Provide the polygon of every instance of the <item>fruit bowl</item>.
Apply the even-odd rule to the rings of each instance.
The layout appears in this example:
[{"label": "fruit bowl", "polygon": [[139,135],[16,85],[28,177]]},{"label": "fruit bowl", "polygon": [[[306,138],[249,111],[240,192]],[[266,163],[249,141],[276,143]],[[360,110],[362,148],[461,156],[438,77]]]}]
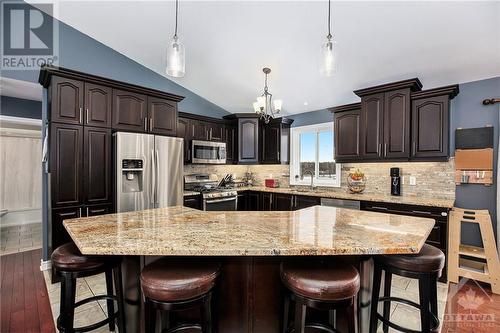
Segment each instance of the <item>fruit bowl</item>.
[{"label": "fruit bowl", "polygon": [[364,190],[366,186],[366,182],[364,174],[358,169],[354,172],[348,174],[347,181],[349,190],[353,193],[362,193]]}]

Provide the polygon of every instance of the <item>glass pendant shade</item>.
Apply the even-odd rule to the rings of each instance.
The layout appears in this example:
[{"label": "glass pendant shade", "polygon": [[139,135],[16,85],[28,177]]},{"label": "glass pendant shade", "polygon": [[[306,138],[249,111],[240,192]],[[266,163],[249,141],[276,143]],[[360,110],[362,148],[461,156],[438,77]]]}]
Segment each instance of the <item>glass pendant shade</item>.
[{"label": "glass pendant shade", "polygon": [[282,100],[278,99],[276,100],[274,100],[274,108],[276,113],[279,113],[281,111],[282,107]]},{"label": "glass pendant shade", "polygon": [[254,102],[253,104],[253,108],[255,113],[260,113],[261,109],[260,111],[259,103],[258,102]]},{"label": "glass pendant shade", "polygon": [[337,46],[335,41],[329,39],[322,45],[321,49],[320,66],[320,70],[321,74],[327,76],[331,76],[335,73],[337,66]]},{"label": "glass pendant shade", "polygon": [[174,77],[184,77],[185,73],[185,50],[184,45],[180,42],[178,37],[174,36],[167,48],[167,62],[166,71],[167,75]]},{"label": "glass pendant shade", "polygon": [[257,97],[257,103],[259,107],[259,108],[264,109],[266,106],[266,102],[265,97],[261,96],[259,97]]}]

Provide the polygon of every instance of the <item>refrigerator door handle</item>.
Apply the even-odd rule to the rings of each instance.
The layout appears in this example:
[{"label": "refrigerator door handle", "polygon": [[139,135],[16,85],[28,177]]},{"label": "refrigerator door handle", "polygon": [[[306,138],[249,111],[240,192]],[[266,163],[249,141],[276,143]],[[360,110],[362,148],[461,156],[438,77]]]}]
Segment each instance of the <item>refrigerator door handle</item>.
[{"label": "refrigerator door handle", "polygon": [[154,206],[155,200],[155,194],[156,180],[155,175],[156,177],[155,162],[155,155],[154,150],[151,150],[151,181],[150,194],[150,198],[151,204],[153,204]]},{"label": "refrigerator door handle", "polygon": [[155,152],[156,154],[155,159],[156,157],[155,173],[156,171],[155,180],[155,203],[158,204],[159,204],[159,182],[160,176],[159,172],[160,168],[159,163],[159,153],[157,149]]}]

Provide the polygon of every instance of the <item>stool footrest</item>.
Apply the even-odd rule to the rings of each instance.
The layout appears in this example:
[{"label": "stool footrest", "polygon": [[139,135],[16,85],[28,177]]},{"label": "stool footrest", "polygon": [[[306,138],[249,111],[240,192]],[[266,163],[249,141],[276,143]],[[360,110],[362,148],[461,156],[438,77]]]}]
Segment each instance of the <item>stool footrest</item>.
[{"label": "stool footrest", "polygon": [[98,295],[96,296],[90,297],[79,301],[75,303],[74,307],[75,309],[80,306],[87,303],[94,301],[102,300],[106,299],[107,300],[117,300],[117,297],[112,295]]},{"label": "stool footrest", "polygon": [[[312,322],[310,323],[306,323],[305,328],[311,328],[316,330],[320,330],[331,333],[341,333],[340,331],[328,325],[327,325],[320,323],[316,323]],[[295,332],[295,328],[292,326],[287,329],[287,333],[293,333]]]},{"label": "stool footrest", "polygon": [[[73,328],[73,332],[76,333],[82,333],[91,331],[104,326],[104,325],[108,324],[113,321],[118,317],[118,311],[111,316],[99,322],[86,326],[79,327]],[[60,331],[64,331],[64,329],[60,324],[60,315],[57,319],[57,329]]]},{"label": "stool footrest", "polygon": [[162,330],[162,333],[173,333],[180,332],[185,330],[189,330],[196,329],[202,330],[201,325],[199,324],[188,324],[184,323],[186,324],[181,324],[175,327],[167,329]]}]

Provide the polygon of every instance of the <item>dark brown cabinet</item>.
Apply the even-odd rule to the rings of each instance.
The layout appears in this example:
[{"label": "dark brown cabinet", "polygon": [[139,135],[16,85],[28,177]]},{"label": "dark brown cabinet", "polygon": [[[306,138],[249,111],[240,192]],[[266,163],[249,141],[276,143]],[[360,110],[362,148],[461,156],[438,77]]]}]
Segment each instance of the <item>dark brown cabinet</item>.
[{"label": "dark brown cabinet", "polygon": [[258,163],[259,159],[259,118],[239,118],[238,121],[238,163],[245,164],[254,163]]},{"label": "dark brown cabinet", "polygon": [[272,210],[279,211],[291,211],[293,207],[293,201],[294,197],[292,195],[286,194],[277,193],[273,193],[272,196]]},{"label": "dark brown cabinet", "polygon": [[383,157],[389,159],[408,158],[410,149],[410,92],[410,88],[405,88],[384,93],[384,117],[383,122],[384,126],[383,135]]},{"label": "dark brown cabinet", "polygon": [[427,90],[412,94],[412,139],[411,158],[417,160],[446,160],[449,155],[449,108],[450,100],[458,94],[458,85],[451,86]]},{"label": "dark brown cabinet", "polygon": [[175,136],[177,129],[177,103],[165,99],[154,97],[147,97],[148,111],[148,131],[154,134],[166,135]]},{"label": "dark brown cabinet", "polygon": [[355,103],[330,109],[334,114],[334,134],[335,156],[335,161],[337,162],[352,161],[360,158],[360,125],[361,103]]},{"label": "dark brown cabinet", "polygon": [[84,127],[84,141],[83,145],[84,149],[84,169],[85,174],[83,178],[85,199],[83,200],[88,204],[94,204],[112,202],[112,167],[111,163],[112,151],[112,135],[110,129],[106,129],[94,127]]},{"label": "dark brown cabinet", "polygon": [[177,126],[177,136],[183,138],[184,140],[184,164],[189,163],[190,159],[190,153],[191,149],[190,144],[191,137],[190,136],[189,123],[189,119],[179,117],[178,119]]},{"label": "dark brown cabinet", "polygon": [[145,95],[123,90],[113,89],[113,113],[112,117],[113,125],[113,129],[131,131],[146,132],[148,128],[147,105],[147,96]]},{"label": "dark brown cabinet", "polygon": [[201,200],[200,195],[194,195],[192,196],[185,196],[183,201],[183,205],[186,207],[187,207],[200,210],[202,209],[201,204]]},{"label": "dark brown cabinet", "polygon": [[191,139],[196,140],[209,140],[209,123],[199,120],[190,120],[190,135]]},{"label": "dark brown cabinet", "polygon": [[83,201],[82,179],[83,169],[83,141],[84,135],[83,130],[83,126],[67,124],[52,123],[50,129],[50,159],[49,166],[51,174],[50,181],[51,179],[51,201],[52,207],[59,207],[80,205]]},{"label": "dark brown cabinet", "polygon": [[261,156],[260,162],[264,164],[288,164],[290,160],[290,127],[293,120],[286,118],[277,118],[272,120],[267,124],[261,122],[260,126],[261,130],[260,131],[261,135],[259,139]]},{"label": "dark brown cabinet", "polygon": [[261,211],[272,211],[273,209],[273,194],[271,193],[262,192],[260,195],[261,198],[260,203],[260,207],[259,207]]},{"label": "dark brown cabinet", "polygon": [[361,106],[361,131],[360,129],[361,137],[361,157],[364,159],[376,159],[382,157],[383,123],[384,101],[384,94],[382,93],[371,95],[370,96],[362,97]]},{"label": "dark brown cabinet", "polygon": [[209,140],[212,141],[224,141],[225,137],[224,124],[218,123],[210,123],[208,124],[209,136]]},{"label": "dark brown cabinet", "polygon": [[85,125],[99,127],[111,127],[112,89],[108,87],[90,83],[85,83],[85,121]]},{"label": "dark brown cabinet", "polygon": [[294,195],[293,198],[293,210],[297,210],[319,205],[321,200],[319,197],[308,196],[300,195]]},{"label": "dark brown cabinet", "polygon": [[236,162],[237,160],[237,133],[236,126],[232,124],[228,124],[225,126],[225,130],[226,152],[226,164],[232,164]]},{"label": "dark brown cabinet", "polygon": [[246,210],[251,211],[259,211],[261,210],[261,206],[260,193],[258,192],[252,191],[248,191],[246,194]]},{"label": "dark brown cabinet", "polygon": [[50,252],[59,246],[63,244],[71,241],[71,238],[67,232],[62,222],[67,219],[71,219],[81,217],[81,207],[68,207],[66,208],[62,208],[52,209],[51,214],[51,223],[49,227],[49,240],[50,238],[49,250]]},{"label": "dark brown cabinet", "polygon": [[109,214],[113,212],[112,209],[112,205],[110,204],[102,204],[100,205],[89,205],[85,206],[85,215],[86,217],[102,215]]},{"label": "dark brown cabinet", "polygon": [[62,122],[68,124],[83,124],[84,91],[84,83],[81,81],[59,77],[54,77],[51,85],[49,89],[50,91],[50,120],[54,122]]}]

